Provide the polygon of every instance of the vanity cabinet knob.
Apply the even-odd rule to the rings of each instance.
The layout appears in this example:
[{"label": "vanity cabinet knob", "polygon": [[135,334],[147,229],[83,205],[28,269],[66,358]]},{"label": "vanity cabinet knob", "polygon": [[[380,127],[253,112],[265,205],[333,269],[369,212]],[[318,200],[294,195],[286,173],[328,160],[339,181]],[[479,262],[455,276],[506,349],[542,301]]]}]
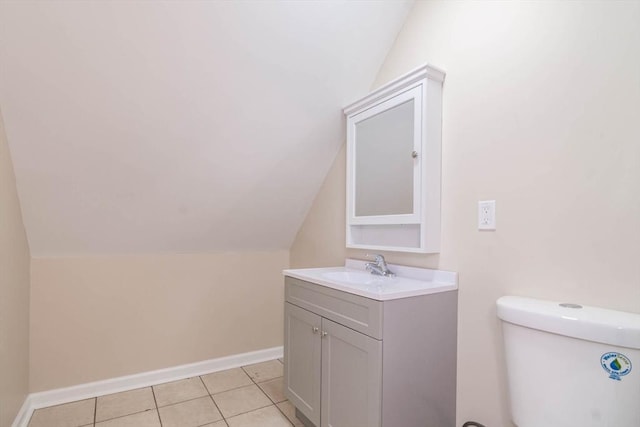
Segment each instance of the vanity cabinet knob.
[{"label": "vanity cabinet knob", "polygon": [[325,331],[322,331],[321,336],[323,338],[327,336],[329,334]]},{"label": "vanity cabinet knob", "polygon": [[317,327],[313,327],[312,330],[313,333],[315,334],[319,332],[319,328]]},{"label": "vanity cabinet knob", "polygon": [[413,159],[414,158],[417,158],[418,156],[418,152],[416,151],[412,151],[411,155]]}]

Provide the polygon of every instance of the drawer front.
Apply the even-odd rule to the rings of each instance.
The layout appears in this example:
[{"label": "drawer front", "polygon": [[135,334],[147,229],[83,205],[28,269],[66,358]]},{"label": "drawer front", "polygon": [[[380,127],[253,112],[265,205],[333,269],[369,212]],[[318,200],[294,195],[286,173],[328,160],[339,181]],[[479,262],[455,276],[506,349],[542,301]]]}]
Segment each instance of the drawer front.
[{"label": "drawer front", "polygon": [[382,302],[336,290],[324,286],[285,276],[285,301],[306,309],[321,316],[377,339],[382,339]]}]

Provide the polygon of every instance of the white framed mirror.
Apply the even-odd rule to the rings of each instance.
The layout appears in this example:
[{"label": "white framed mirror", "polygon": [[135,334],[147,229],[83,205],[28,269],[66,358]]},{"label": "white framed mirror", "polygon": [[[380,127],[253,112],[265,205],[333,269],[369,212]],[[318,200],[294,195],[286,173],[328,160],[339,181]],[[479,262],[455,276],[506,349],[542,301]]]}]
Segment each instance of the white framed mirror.
[{"label": "white framed mirror", "polygon": [[445,73],[433,67],[426,65],[388,84],[344,109],[347,120],[347,247],[408,252],[438,252],[440,236],[440,166],[442,85]]}]

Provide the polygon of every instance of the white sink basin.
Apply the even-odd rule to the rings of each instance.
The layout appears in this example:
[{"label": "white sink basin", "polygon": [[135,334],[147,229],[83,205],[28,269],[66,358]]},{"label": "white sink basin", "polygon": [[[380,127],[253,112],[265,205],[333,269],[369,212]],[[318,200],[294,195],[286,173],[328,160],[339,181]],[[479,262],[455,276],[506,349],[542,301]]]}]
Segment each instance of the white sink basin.
[{"label": "white sink basin", "polygon": [[284,270],[284,275],[320,285],[381,301],[455,290],[457,289],[457,273],[389,264],[390,270],[394,272],[397,276],[389,277],[374,275],[365,270],[365,261],[347,259],[344,267],[317,268]]},{"label": "white sink basin", "polygon": [[352,270],[346,270],[344,271],[330,271],[322,273],[323,277],[331,281],[342,282],[352,285],[359,286],[380,285],[391,284],[396,277],[385,277],[371,274],[367,272]]}]

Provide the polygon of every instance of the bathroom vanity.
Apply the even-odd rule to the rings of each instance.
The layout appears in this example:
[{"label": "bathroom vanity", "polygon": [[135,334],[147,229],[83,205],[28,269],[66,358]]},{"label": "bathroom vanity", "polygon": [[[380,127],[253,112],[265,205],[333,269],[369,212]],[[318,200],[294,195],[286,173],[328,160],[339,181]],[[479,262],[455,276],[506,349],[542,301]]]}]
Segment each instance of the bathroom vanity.
[{"label": "bathroom vanity", "polygon": [[284,387],[286,396],[295,405],[297,415],[307,426],[326,427],[404,427],[427,426],[451,427],[455,424],[457,290],[457,273],[390,265],[397,277],[375,276],[364,270],[364,261],[347,260],[345,267],[285,270]]}]

